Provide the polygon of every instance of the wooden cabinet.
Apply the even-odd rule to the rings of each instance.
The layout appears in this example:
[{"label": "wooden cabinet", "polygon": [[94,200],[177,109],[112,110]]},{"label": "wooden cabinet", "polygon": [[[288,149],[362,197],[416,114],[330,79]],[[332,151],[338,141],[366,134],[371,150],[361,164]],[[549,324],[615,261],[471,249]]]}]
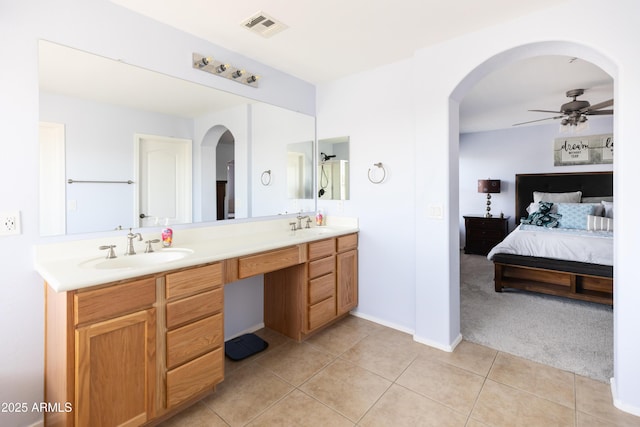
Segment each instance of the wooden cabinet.
[{"label": "wooden cabinet", "polygon": [[75,426],[138,426],[150,420],[156,415],[156,307],[156,287],[154,278],[144,278],[97,289],[58,293],[53,292],[46,286],[45,369],[45,400],[64,408],[67,402],[72,403],[74,410],[64,413],[46,413],[45,418],[46,425]]},{"label": "wooden cabinet", "polygon": [[141,425],[154,417],[156,328],[155,321],[155,309],[152,308],[82,327],[76,328],[76,365],[75,426],[98,426]]},{"label": "wooden cabinet", "polygon": [[307,243],[305,263],[265,274],[264,317],[266,326],[299,341],[323,328],[346,314],[357,305],[358,292],[357,233]]},{"label": "wooden cabinet", "polygon": [[169,409],[214,388],[224,377],[224,344],[222,263],[209,265],[168,274],[165,278],[166,312],[166,388],[165,407]]},{"label": "wooden cabinet", "polygon": [[49,412],[45,414],[45,425],[50,426],[139,426],[179,409],[180,404],[200,397],[212,390],[224,378],[223,275],[222,263],[208,265],[75,291],[55,293],[45,284],[46,303],[45,346],[45,400],[63,409],[68,402],[72,404],[71,412]]},{"label": "wooden cabinet", "polygon": [[337,312],[338,316],[345,314],[357,306],[358,296],[358,264],[357,235],[353,234],[344,238],[338,237],[338,252],[336,256],[336,263],[337,267],[336,271]]},{"label": "wooden cabinet", "polygon": [[487,255],[491,249],[505,238],[508,233],[508,221],[509,217],[492,217],[488,218],[481,216],[470,216],[464,216],[465,222],[465,243],[464,252],[467,254],[472,254]]}]

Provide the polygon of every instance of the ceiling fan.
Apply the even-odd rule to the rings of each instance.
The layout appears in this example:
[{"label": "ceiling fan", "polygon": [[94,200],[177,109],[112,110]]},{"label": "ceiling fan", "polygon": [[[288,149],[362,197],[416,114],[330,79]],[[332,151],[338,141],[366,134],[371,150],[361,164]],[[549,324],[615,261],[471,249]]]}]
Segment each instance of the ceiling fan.
[{"label": "ceiling fan", "polygon": [[585,89],[574,89],[566,92],[566,96],[574,99],[564,104],[560,107],[560,111],[540,110],[527,110],[534,112],[556,113],[561,115],[514,124],[516,126],[540,121],[549,120],[562,119],[561,125],[566,126],[577,126],[586,122],[588,115],[608,115],[613,114],[613,110],[600,110],[603,108],[608,107],[613,105],[614,100],[612,99],[592,105],[586,100],[577,100],[576,98],[584,94]]}]

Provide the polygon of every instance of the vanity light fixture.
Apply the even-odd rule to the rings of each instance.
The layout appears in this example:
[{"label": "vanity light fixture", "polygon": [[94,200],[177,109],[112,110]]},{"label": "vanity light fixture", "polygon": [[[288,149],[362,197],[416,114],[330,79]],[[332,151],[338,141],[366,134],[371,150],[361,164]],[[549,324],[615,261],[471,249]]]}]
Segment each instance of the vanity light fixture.
[{"label": "vanity light fixture", "polygon": [[202,68],[207,66],[213,59],[212,57],[203,57],[194,65],[197,65],[198,68]]},{"label": "vanity light fixture", "polygon": [[[197,53],[192,53],[192,64],[193,68],[210,73],[217,76],[222,77],[253,87],[258,87],[258,82],[259,76],[253,73],[248,72],[241,68],[235,67],[229,64],[210,57],[205,56]],[[242,77],[246,75],[250,76],[246,78]]]}]

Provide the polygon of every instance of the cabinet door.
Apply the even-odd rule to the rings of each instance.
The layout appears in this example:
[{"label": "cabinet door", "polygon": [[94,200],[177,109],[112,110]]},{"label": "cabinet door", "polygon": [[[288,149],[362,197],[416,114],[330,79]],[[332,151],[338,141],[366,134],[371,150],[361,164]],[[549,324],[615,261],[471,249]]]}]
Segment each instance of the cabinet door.
[{"label": "cabinet door", "polygon": [[75,425],[79,427],[86,426],[135,426],[143,424],[154,416],[156,339],[155,308],[145,310],[76,329],[76,372]]},{"label": "cabinet door", "polygon": [[337,254],[337,315],[343,314],[357,306],[358,292],[358,264],[357,251],[356,249]]}]

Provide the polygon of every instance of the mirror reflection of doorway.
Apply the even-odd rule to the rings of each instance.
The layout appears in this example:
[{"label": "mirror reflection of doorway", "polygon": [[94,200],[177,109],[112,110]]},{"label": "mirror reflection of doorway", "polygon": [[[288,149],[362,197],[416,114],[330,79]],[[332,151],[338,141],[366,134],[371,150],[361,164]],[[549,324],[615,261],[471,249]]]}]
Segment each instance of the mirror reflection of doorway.
[{"label": "mirror reflection of doorway", "polygon": [[216,219],[219,220],[235,218],[235,171],[234,162],[235,140],[232,133],[227,129],[220,137],[216,146]]}]

